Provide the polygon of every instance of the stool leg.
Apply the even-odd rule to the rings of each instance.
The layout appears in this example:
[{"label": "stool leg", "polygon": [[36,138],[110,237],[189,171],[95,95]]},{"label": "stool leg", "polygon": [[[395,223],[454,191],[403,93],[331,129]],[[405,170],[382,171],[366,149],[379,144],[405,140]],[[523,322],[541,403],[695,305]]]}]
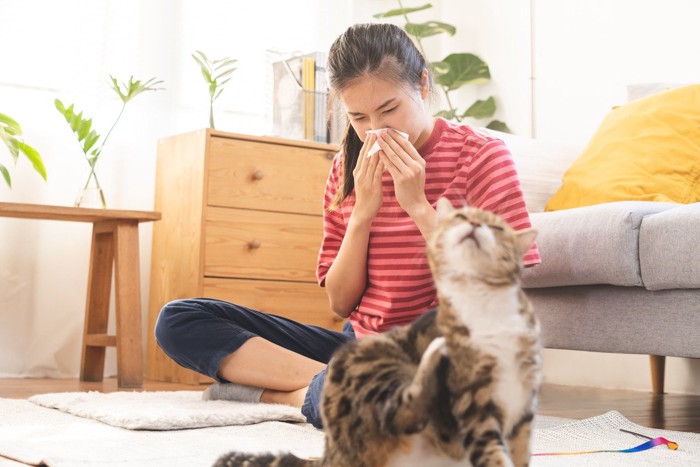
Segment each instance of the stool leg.
[{"label": "stool leg", "polygon": [[115,284],[117,336],[117,351],[118,383],[119,387],[134,388],[142,388],[143,380],[143,367],[141,317],[140,282],[139,271],[139,253],[138,222],[119,222],[116,227]]},{"label": "stool leg", "polygon": [[664,394],[665,367],[666,356],[650,355],[650,365],[652,382],[652,386],[653,394]]},{"label": "stool leg", "polygon": [[105,351],[105,346],[88,346],[88,335],[95,334],[106,334],[107,332],[113,261],[113,235],[111,230],[106,230],[98,223],[94,223],[93,231],[88,280],[87,296],[82,349],[80,381],[102,381],[104,373]]}]

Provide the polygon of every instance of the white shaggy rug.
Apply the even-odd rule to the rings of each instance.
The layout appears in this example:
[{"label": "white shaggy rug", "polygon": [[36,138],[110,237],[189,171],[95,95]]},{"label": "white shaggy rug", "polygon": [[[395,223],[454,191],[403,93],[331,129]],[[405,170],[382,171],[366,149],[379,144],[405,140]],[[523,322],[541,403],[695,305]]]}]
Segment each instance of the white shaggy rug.
[{"label": "white shaggy rug", "polygon": [[252,425],[245,425],[164,431],[132,430],[111,426],[95,420],[75,416],[56,410],[44,408],[24,400],[0,399],[0,455],[22,462],[35,465],[44,464],[50,467],[187,467],[212,465],[220,455],[235,450],[249,452],[272,452],[291,451],[302,458],[317,455],[323,452],[323,433],[310,425],[284,422],[265,422]]},{"label": "white shaggy rug", "polygon": [[[78,466],[129,466],[136,465],[144,467],[210,465],[221,455],[233,450],[248,452],[292,452],[301,457],[321,456],[323,450],[323,433],[307,424],[269,421],[256,424],[166,431],[130,430],[111,426],[93,419],[77,417],[61,411],[48,409],[24,400],[0,399],[0,455],[27,463],[61,467]],[[632,454],[609,453],[542,457],[532,457],[530,466],[545,466],[681,466],[700,465],[700,435],[696,434],[650,429],[633,424],[616,411],[579,421],[537,416],[532,448],[534,453],[610,449],[617,450],[636,446],[645,440],[620,431],[622,428],[653,437],[662,436],[679,444],[678,450],[672,451],[663,446]]]},{"label": "white shaggy rug", "polygon": [[105,393],[93,391],[43,394],[30,397],[28,401],[44,407],[57,409],[78,416],[97,420],[116,427],[138,430],[171,430],[238,425],[247,425],[267,421],[282,421],[305,422],[305,418],[297,408],[279,404],[258,404],[224,401],[205,401],[201,399],[202,391],[117,392]]}]

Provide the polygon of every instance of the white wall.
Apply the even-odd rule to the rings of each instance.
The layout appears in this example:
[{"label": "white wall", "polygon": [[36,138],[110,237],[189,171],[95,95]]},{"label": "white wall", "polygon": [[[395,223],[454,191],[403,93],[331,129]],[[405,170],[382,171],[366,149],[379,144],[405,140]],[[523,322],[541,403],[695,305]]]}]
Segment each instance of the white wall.
[{"label": "white wall", "polygon": [[587,138],[594,133],[601,120],[613,106],[626,102],[626,84],[660,82],[700,82],[700,67],[696,58],[700,55],[700,29],[696,26],[700,13],[700,3],[696,0],[585,0],[535,0],[535,25],[536,125],[538,137],[563,136],[574,139]]},{"label": "white wall", "polygon": [[[3,0],[0,4],[0,46],[4,63],[0,69],[0,112],[13,116],[23,127],[27,142],[42,153],[48,172],[48,182],[41,181],[24,158],[14,168],[4,146],[0,147],[0,162],[12,168],[13,190],[0,183],[0,201],[70,205],[87,177],[87,165],[67,124],[52,105],[57,97],[93,118],[94,128],[104,136],[119,110],[120,102],[107,85],[109,73],[120,79],[159,77],[167,91],[143,94],[129,103],[96,168],[110,208],[149,210],[153,207],[156,143],[159,138],[208,126],[208,93],[198,67],[189,55],[198,48],[213,58],[229,56],[239,59],[237,70],[215,107],[217,129],[241,133],[266,134],[270,129],[266,76],[269,62],[280,58],[265,52],[266,48],[285,52],[326,50],[335,36],[353,22],[351,1],[295,0],[259,0],[241,9],[228,0],[63,0]],[[78,373],[86,291],[91,230],[89,224],[0,218],[0,376],[75,377]],[[142,224],[140,231],[142,303],[145,330],[149,283],[152,225]],[[108,348],[107,373],[115,372],[115,352]]]},{"label": "white wall", "polygon": [[[258,134],[270,131],[264,68],[272,58],[263,51],[272,47],[284,52],[326,50],[335,36],[352,23],[374,21],[372,14],[397,7],[395,0],[266,0],[247,4],[245,14],[224,0],[139,1],[91,0],[3,0],[0,4],[0,45],[5,64],[0,71],[0,111],[16,118],[23,126],[29,143],[42,152],[49,172],[49,183],[42,183],[23,159],[12,172],[15,187],[11,190],[0,183],[0,201],[70,205],[87,172],[72,135],[51,104],[55,96],[77,104],[102,128],[113,120],[118,104],[106,85],[107,74],[145,78],[155,76],[164,80],[167,91],[141,96],[130,104],[98,166],[111,208],[152,209],[156,139],[207,126],[207,90],[189,53],[198,48],[215,57],[232,56],[239,59],[239,69],[217,104],[217,127],[229,131]],[[430,60],[455,52],[475,52],[491,66],[492,83],[460,90],[465,103],[494,94],[500,107],[496,117],[506,122],[516,134],[529,135],[533,129],[539,137],[585,143],[609,108],[625,101],[625,84],[650,81],[699,82],[700,31],[695,23],[700,16],[700,3],[695,0],[531,0],[534,4],[534,70],[530,50],[530,1],[521,0],[437,0],[434,9],[416,16],[416,20],[442,20],[457,25],[457,36],[426,40]],[[84,309],[90,229],[88,225],[0,218],[0,375],[77,376]],[[555,383],[649,389],[647,357],[548,350],[545,354],[545,379]],[[668,359],[667,390],[700,394],[700,364],[694,360]],[[145,314],[148,294],[151,228],[147,223],[140,229],[142,301]],[[84,43],[83,55],[76,55],[70,43]],[[110,354],[107,369],[114,372],[114,355]],[[536,107],[531,109],[533,75]],[[290,21],[294,15],[306,16],[305,21]],[[8,157],[0,147],[0,160],[6,163]],[[424,3],[404,1],[407,7]]]}]

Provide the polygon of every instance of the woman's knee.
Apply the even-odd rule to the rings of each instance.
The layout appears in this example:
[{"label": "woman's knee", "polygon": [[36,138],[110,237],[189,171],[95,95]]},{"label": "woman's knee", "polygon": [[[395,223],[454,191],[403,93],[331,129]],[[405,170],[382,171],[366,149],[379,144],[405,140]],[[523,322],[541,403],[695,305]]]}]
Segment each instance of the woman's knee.
[{"label": "woman's knee", "polygon": [[197,307],[196,300],[188,299],[170,301],[164,305],[160,311],[154,327],[154,332],[156,340],[159,346],[165,350],[176,344],[177,340],[179,334],[186,332],[187,327],[186,323],[191,317],[191,312]]}]

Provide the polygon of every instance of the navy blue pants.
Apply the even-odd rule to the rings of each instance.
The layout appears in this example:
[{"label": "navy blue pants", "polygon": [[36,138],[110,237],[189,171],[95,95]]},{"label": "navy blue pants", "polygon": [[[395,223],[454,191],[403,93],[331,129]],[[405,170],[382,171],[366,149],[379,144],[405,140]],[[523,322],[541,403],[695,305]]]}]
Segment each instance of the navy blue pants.
[{"label": "navy blue pants", "polygon": [[[155,326],[155,335],[158,345],[169,357],[182,366],[213,378],[220,382],[225,382],[217,373],[221,361],[240,347],[250,338],[258,336],[294,352],[323,363],[328,363],[334,351],[347,341],[355,339],[354,333],[348,321],[341,333],[316,326],[301,324],[285,318],[265,313],[223,301],[204,298],[171,301],[162,308]],[[307,421],[318,428],[322,427],[320,412],[321,393],[326,373],[325,369],[312,378],[301,410]]]}]

